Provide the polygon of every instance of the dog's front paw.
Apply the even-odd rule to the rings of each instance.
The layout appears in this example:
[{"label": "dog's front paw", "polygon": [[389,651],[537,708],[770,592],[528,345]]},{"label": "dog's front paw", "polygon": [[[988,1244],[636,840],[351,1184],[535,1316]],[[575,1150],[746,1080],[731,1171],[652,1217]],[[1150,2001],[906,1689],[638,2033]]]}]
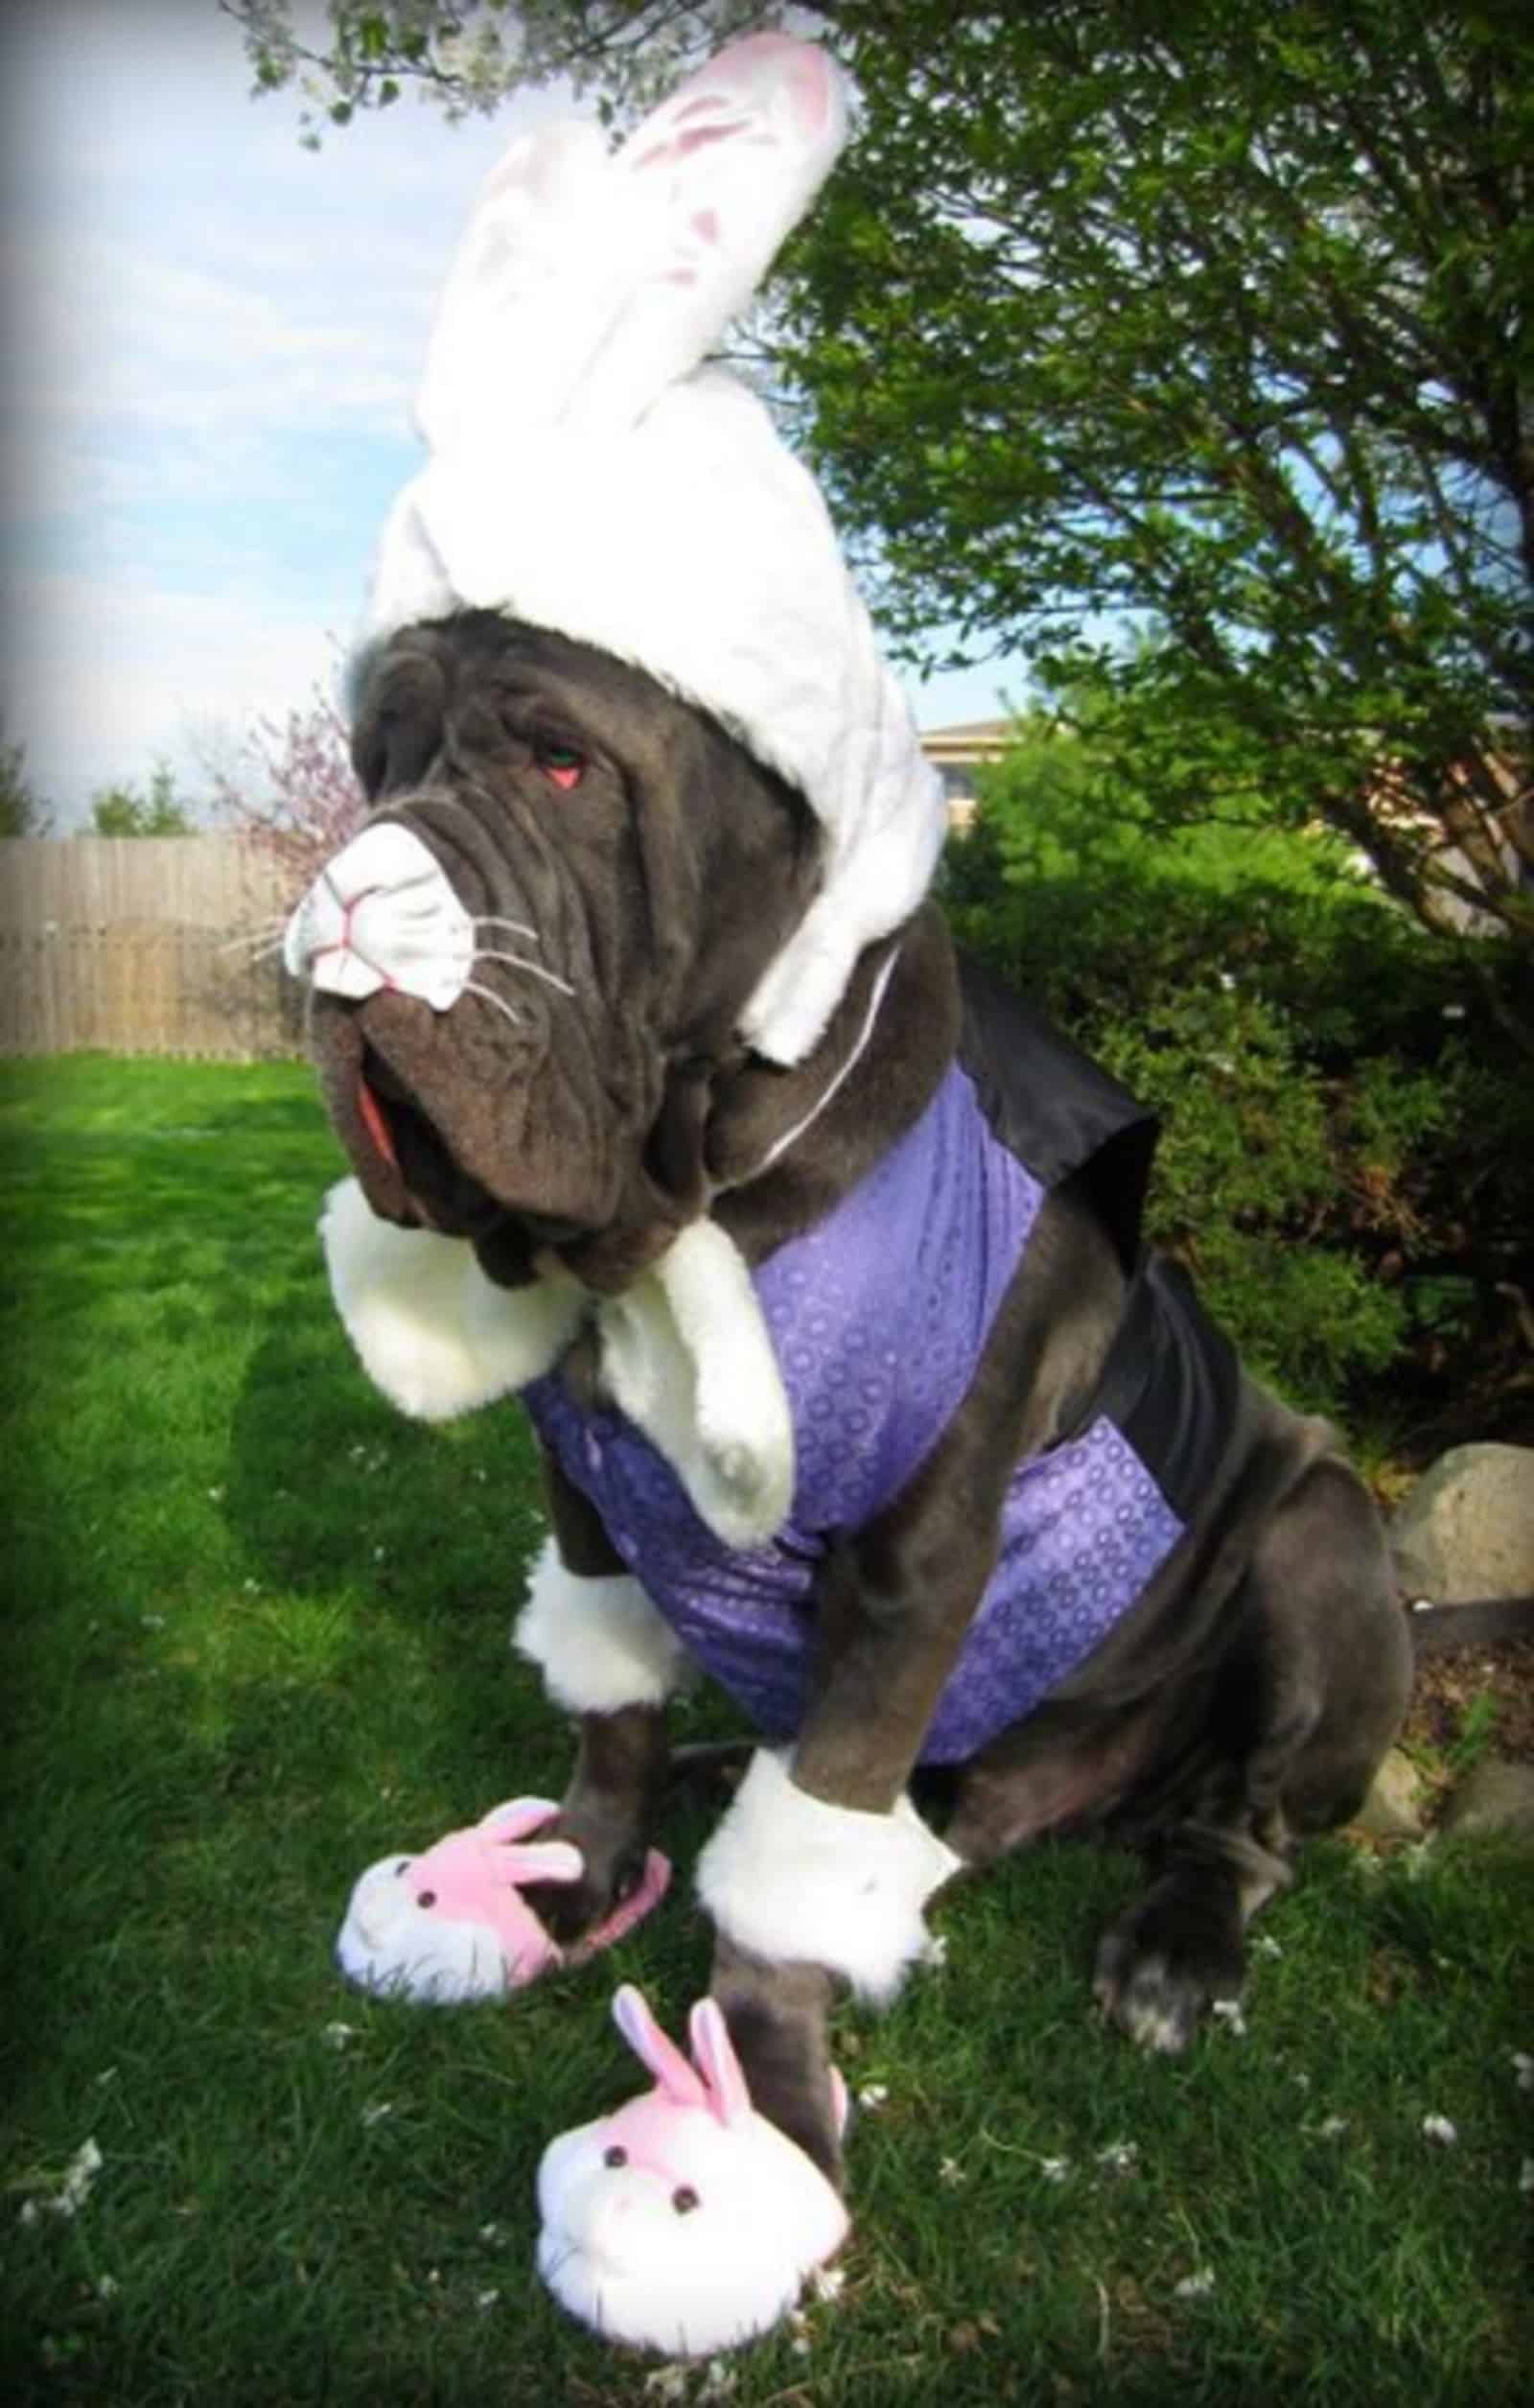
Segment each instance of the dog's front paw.
[{"label": "dog's front paw", "polygon": [[1142,2047],[1164,2053],[1181,2053],[1191,2043],[1206,2012],[1222,2007],[1236,2008],[1244,1979],[1244,1949],[1239,1908],[1221,1885],[1175,1874],[1160,1883],[1110,1927],[1098,1947],[1093,1992],[1104,2015]]},{"label": "dog's front paw", "polygon": [[645,1882],[650,1856],[642,1840],[575,1816],[560,1813],[549,1822],[540,1837],[572,1842],[581,1857],[582,1870],[576,1881],[529,1882],[522,1896],[560,1949],[569,1951],[595,1932],[638,1895]]}]

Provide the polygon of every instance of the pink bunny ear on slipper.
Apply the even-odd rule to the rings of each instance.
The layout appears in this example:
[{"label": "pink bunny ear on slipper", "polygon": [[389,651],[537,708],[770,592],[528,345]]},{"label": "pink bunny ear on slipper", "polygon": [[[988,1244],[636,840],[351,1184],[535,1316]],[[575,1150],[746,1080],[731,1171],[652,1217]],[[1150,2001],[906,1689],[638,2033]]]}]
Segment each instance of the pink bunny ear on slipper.
[{"label": "pink bunny ear on slipper", "polygon": [[753,2113],[748,2086],[721,2010],[710,1996],[696,2001],[689,2017],[689,2034],[693,2057],[703,2076],[711,2111],[725,2126],[743,2124]]},{"label": "pink bunny ear on slipper", "polygon": [[554,1801],[531,1796],[505,1802],[482,1818],[477,1828],[481,1836],[494,1844],[492,1878],[500,1884],[520,1887],[528,1882],[569,1882],[579,1880],[584,1868],[580,1851],[566,1840],[536,1841],[528,1836],[548,1823],[558,1811]]},{"label": "pink bunny ear on slipper", "polygon": [[612,2004],[613,2019],[626,2042],[645,2066],[666,2095],[677,2104],[693,2107],[706,2107],[709,2102],[702,2078],[685,2055],[660,2027],[638,1988],[625,1982],[616,1991]]}]

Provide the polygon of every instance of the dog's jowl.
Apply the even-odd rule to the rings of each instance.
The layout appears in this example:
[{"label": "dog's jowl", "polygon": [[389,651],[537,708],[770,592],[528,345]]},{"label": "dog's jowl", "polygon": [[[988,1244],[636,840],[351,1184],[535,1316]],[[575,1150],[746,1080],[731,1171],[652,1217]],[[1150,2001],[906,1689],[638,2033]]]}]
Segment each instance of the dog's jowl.
[{"label": "dog's jowl", "polygon": [[[439,1418],[520,1394],[543,1450],[551,1531],[517,1622],[517,1646],[580,1732],[570,1787],[522,1868],[523,1899],[561,1954],[603,1927],[646,1876],[667,1771],[666,1700],[701,1672],[745,1711],[760,1742],[694,1873],[716,1939],[711,1989],[753,2107],[840,2186],[842,2102],[826,2058],[825,2013],[839,1983],[883,2004],[927,1954],[934,1894],[1044,1832],[1106,1830],[1144,1847],[1148,1886],[1099,1944],[1095,1992],[1111,2022],[1150,2048],[1182,2049],[1211,2003],[1239,1994],[1247,1922],[1290,1873],[1296,1840],[1353,1812],[1406,1708],[1409,1654],[1375,1510],[1323,1424],[1297,1416],[1249,1380],[1181,1274],[1141,1244],[1156,1129],[1137,1104],[1021,1001],[957,958],[928,891],[944,808],[812,486],[753,395],[701,359],[831,164],[846,129],[835,74],[817,52],[767,35],[725,52],[615,154],[563,127],[516,144],[472,220],[441,310],[419,413],[430,455],[386,524],[352,692],[356,758],[371,817],[293,914],[288,958],[310,987],[313,1044],[329,1113],[355,1173],[329,1200],[323,1228],[336,1300],[366,1371],[406,1413]],[[459,1959],[454,1996],[496,1991],[516,1974],[493,1943]]]}]

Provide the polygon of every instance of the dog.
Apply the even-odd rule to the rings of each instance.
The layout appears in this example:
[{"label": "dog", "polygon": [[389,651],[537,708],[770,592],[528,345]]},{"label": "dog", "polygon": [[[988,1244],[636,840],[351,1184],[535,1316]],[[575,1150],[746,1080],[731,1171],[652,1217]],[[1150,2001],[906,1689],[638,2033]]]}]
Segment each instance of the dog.
[{"label": "dog", "polygon": [[[356,684],[354,759],[371,807],[351,884],[336,863],[291,956],[310,983],[311,1049],[368,1235],[474,1268],[477,1316],[547,1309],[545,1336],[517,1372],[539,1436],[552,1531],[519,1634],[557,1704],[580,1717],[575,1765],[551,1833],[580,1850],[582,1878],[533,1894],[559,1941],[595,1927],[639,1878],[668,1768],[664,1705],[696,1656],[753,1712],[764,1741],[698,1868],[716,1936],[711,1984],[757,2106],[842,2184],[825,2023],[839,1983],[886,2001],[924,1952],[931,1898],[1043,1834],[1104,1833],[1143,1852],[1147,1884],[1098,1945],[1094,1994],[1110,2022],[1151,2050],[1183,2050],[1212,2004],[1240,1996],[1246,1926],[1290,1875],[1298,1842],[1355,1814],[1407,1707],[1412,1653],[1379,1516],[1326,1424],[1290,1411],[1245,1373],[1181,1274],[1140,1241],[1154,1122],[1042,1017],[957,953],[930,900],[863,947],[822,1036],[797,1063],[769,1061],[741,1035],[751,997],[815,901],[822,835],[801,794],[716,716],[610,652],[489,609],[463,609],[405,626],[371,646]],[[718,1505],[656,1406],[645,1436],[629,1306],[705,1236],[729,1258],[710,1287],[725,1348],[685,1399],[732,1502]],[[411,977],[406,914],[418,908],[457,968],[441,993]],[[358,978],[319,979],[325,953],[366,963],[365,911],[403,915]],[[332,1255],[340,1307],[367,1361],[365,1316]],[[914,1778],[945,1798],[941,1836],[911,1806]],[[418,1412],[456,1410],[457,1394],[400,1397]],[[789,1484],[775,1415],[787,1394]],[[671,1337],[693,1310],[673,1286]]]}]

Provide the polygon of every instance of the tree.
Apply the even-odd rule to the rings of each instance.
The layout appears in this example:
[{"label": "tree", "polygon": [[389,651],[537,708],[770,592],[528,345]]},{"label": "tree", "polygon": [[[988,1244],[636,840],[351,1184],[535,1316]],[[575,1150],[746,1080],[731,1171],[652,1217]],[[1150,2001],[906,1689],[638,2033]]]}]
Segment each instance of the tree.
[{"label": "tree", "polygon": [[4,720],[0,716],[0,836],[45,835],[51,829],[51,817],[38,799],[25,772],[25,744],[5,740]]},{"label": "tree", "polygon": [[92,833],[114,837],[158,837],[186,835],[198,832],[191,809],[175,793],[174,773],[163,760],[153,767],[145,794],[128,783],[99,790],[91,799]]},{"label": "tree", "polygon": [[390,106],[412,85],[436,102],[451,123],[474,112],[490,113],[515,91],[563,81],[579,96],[593,90],[602,115],[613,120],[652,100],[730,36],[822,11],[755,5],[755,0],[470,0],[445,5],[436,0],[327,0],[328,35],[317,49],[298,29],[296,0],[219,0],[220,10],[243,27],[259,95],[298,82],[307,97],[300,122],[305,146],[317,149],[327,126],[345,127],[359,110]]},{"label": "tree", "polygon": [[[1534,34],[1510,11],[1383,0],[1297,0],[1265,11],[1202,0],[1148,8],[1129,0],[969,17],[955,30],[939,5],[902,8],[896,39],[879,37],[875,8],[847,8],[867,115],[857,143],[797,249],[786,367],[809,397],[809,432],[843,521],[875,552],[887,620],[909,643],[941,620],[981,650],[1025,643],[1056,677],[1093,667],[1117,705],[1098,721],[1098,746],[1133,755],[1139,786],[1178,816],[1252,788],[1290,820],[1320,812],[1367,853],[1387,887],[1431,924],[1453,925],[1470,905],[1534,950],[1534,825],[1526,768],[1534,605],[1534,452],[1528,444]],[[1104,614],[1131,614],[1133,642],[1090,637]]]},{"label": "tree", "polygon": [[253,729],[235,766],[218,765],[213,774],[214,816],[274,861],[295,900],[327,862],[364,823],[368,807],[351,764],[346,728],[334,703],[317,689],[307,706],[291,711],[283,720],[262,719]]},{"label": "tree", "polygon": [[[1108,699],[1094,731],[1109,791],[1116,752],[1169,820],[1207,813],[1255,787],[1276,817],[1323,817],[1367,855],[1388,891],[1431,927],[1457,933],[1469,913],[1504,940],[1474,957],[1496,981],[1505,1020],[1534,1048],[1534,809],[1528,766],[1534,614],[1534,27],[1508,0],[1049,0],[1016,11],[955,0],[830,0],[816,15],[861,94],[859,135],[790,252],[779,289],[777,363],[841,524],[868,565],[887,629],[912,658],[932,658],[934,627],[954,628],[959,658],[1026,650],[1047,683],[1092,678]],[[616,0],[529,7],[522,45],[502,6],[332,3],[333,49],[314,59],[344,115],[413,73],[457,112],[562,71],[596,87],[615,112],[756,10]],[[282,0],[238,5],[267,85],[299,69]]]}]

